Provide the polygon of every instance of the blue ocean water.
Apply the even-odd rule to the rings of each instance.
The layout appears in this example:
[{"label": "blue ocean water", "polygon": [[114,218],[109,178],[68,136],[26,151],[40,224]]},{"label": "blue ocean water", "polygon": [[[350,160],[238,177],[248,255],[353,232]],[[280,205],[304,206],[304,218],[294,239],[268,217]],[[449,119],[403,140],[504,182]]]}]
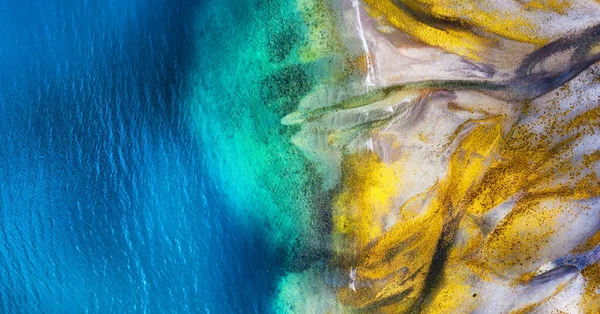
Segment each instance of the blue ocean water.
[{"label": "blue ocean water", "polygon": [[189,73],[198,43],[194,35],[194,20],[204,4],[200,1],[120,0],[93,1],[89,0],[0,0],[0,197],[0,313],[259,313],[267,311],[269,300],[275,287],[280,258],[258,233],[233,217],[222,199],[222,190],[211,178],[211,169],[202,155],[207,150],[196,137],[186,105],[189,93]]}]

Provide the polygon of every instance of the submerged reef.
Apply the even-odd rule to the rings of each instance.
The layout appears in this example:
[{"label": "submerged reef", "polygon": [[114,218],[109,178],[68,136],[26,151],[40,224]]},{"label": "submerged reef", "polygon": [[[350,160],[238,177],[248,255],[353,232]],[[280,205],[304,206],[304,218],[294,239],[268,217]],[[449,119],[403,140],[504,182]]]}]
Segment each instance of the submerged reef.
[{"label": "submerged reef", "polygon": [[312,266],[282,276],[273,307],[277,313],[600,313],[600,2],[590,0],[572,1],[302,0],[297,4],[306,25],[304,46],[297,50],[301,63],[314,65],[311,90],[300,99],[296,109],[284,117],[280,123],[296,131],[290,139],[312,164],[324,195],[332,195],[327,215],[331,225],[326,243],[331,253]]}]

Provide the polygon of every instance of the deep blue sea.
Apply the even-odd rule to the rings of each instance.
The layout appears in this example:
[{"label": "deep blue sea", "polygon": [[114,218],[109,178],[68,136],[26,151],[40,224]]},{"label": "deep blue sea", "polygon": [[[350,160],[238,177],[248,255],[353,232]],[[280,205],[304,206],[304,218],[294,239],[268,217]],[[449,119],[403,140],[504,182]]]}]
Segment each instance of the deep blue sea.
[{"label": "deep blue sea", "polygon": [[201,1],[166,0],[0,0],[0,313],[261,313],[267,311],[275,286],[281,259],[259,233],[234,217],[223,197],[225,192],[211,176],[211,165],[205,161],[208,148],[199,140],[189,108],[190,90],[190,71],[198,66],[197,53],[199,44],[195,31],[198,15],[206,4]]}]

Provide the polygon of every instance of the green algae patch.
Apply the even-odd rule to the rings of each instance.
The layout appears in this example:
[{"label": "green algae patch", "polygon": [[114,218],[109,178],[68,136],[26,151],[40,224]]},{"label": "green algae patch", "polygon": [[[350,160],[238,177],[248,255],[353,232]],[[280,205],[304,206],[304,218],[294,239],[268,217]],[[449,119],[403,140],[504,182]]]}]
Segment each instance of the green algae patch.
[{"label": "green algae patch", "polygon": [[314,65],[302,61],[300,51],[306,35],[307,28],[294,2],[244,0],[233,3],[221,2],[207,3],[198,14],[196,32],[198,44],[195,70],[191,75],[193,91],[189,101],[190,116],[202,147],[208,148],[203,153],[206,168],[220,188],[225,202],[238,219],[252,228],[262,231],[275,250],[286,251],[287,264],[294,268],[301,268],[312,260],[323,258],[327,247],[324,235],[328,234],[329,205],[320,189],[320,179],[313,166],[290,141],[297,128],[281,125],[281,118],[295,110],[302,97],[315,85]]}]

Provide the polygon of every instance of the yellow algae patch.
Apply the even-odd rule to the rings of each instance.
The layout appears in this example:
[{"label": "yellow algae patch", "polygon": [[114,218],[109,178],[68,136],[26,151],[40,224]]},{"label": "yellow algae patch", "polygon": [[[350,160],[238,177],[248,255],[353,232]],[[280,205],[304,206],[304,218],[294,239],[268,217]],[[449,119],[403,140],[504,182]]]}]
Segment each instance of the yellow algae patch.
[{"label": "yellow algae patch", "polygon": [[586,284],[584,293],[582,297],[582,301],[581,308],[585,314],[595,314],[600,313],[600,263],[596,263],[587,267],[587,268],[582,271],[582,274],[586,280]]},{"label": "yellow algae patch", "polygon": [[550,11],[550,10],[562,15],[566,14],[568,9],[570,9],[573,5],[571,0],[534,0],[522,3],[523,7],[529,10]]},{"label": "yellow algae patch", "polygon": [[[338,297],[342,303],[368,310],[376,307],[382,313],[393,312],[402,309],[408,309],[428,295],[423,295],[433,258],[442,243],[454,243],[447,261],[452,269],[463,268],[484,279],[494,274],[516,278],[539,267],[547,252],[540,250],[551,243],[558,227],[559,216],[568,214],[570,210],[585,210],[570,201],[600,195],[599,179],[593,173],[581,176],[575,181],[576,167],[560,156],[572,148],[578,136],[570,137],[552,147],[545,144],[531,145],[532,138],[526,129],[513,129],[507,139],[503,139],[505,117],[493,116],[486,119],[469,121],[462,129],[471,128],[450,157],[448,176],[425,194],[414,197],[400,208],[399,222],[386,231],[374,223],[382,214],[376,206],[372,214],[359,212],[356,208],[373,208],[374,204],[385,204],[385,214],[390,212],[392,188],[382,186],[398,185],[402,178],[398,172],[387,176],[388,180],[375,180],[373,176],[380,178],[382,171],[377,158],[364,160],[369,154],[352,156],[346,163],[345,171],[346,180],[340,197],[336,200],[337,208],[353,209],[354,216],[336,215],[337,233],[348,235],[346,245],[361,252],[348,261],[356,269],[358,279],[368,283],[356,290],[345,288],[339,290]],[[448,281],[454,275],[444,272],[443,281],[422,305],[422,309],[432,312],[447,311],[468,305],[462,304],[463,297],[452,298],[452,295],[469,297],[469,286],[459,278]],[[525,194],[486,239],[480,229],[480,217],[520,191]],[[543,185],[557,181],[558,177],[573,172],[569,185]],[[583,162],[589,165],[597,161],[596,153],[583,156]],[[457,227],[451,227],[455,219],[461,219]]]},{"label": "yellow algae patch", "polygon": [[382,18],[394,27],[408,34],[427,45],[436,46],[453,53],[475,60],[480,60],[497,42],[497,35],[518,42],[540,46],[546,44],[554,39],[551,34],[547,34],[539,23],[545,20],[540,16],[548,16],[552,13],[565,15],[571,6],[570,1],[553,0],[545,1],[531,1],[522,6],[516,5],[504,8],[489,1],[461,0],[363,0],[368,6],[368,13],[377,18]]},{"label": "yellow algae patch", "polygon": [[532,169],[528,159],[524,158],[516,158],[507,162],[496,162],[491,166],[489,171],[485,173],[481,182],[473,191],[471,198],[467,207],[467,212],[479,216],[483,215],[493,208],[505,201],[521,189],[526,182],[527,177],[530,173]]},{"label": "yellow algae patch", "polygon": [[566,126],[565,131],[569,131],[577,129],[592,129],[592,131],[600,125],[600,107],[596,107],[578,116],[574,119]]},{"label": "yellow algae patch", "polygon": [[[594,172],[585,172],[593,164],[597,162],[600,154],[596,152],[581,156],[581,162],[576,162],[573,150],[578,141],[592,128],[597,118],[597,108],[585,112],[570,120],[556,121],[546,133],[533,134],[527,127],[513,128],[511,136],[503,141],[498,151],[498,158],[486,172],[480,184],[469,193],[467,212],[480,216],[515,195],[517,202],[510,212],[487,238],[482,248],[482,255],[487,268],[493,273],[514,276],[532,271],[549,260],[547,248],[554,244],[557,230],[564,227],[560,222],[566,217],[573,217],[588,208],[574,201],[600,196],[600,180]],[[560,136],[564,139],[553,142],[553,137]],[[574,133],[569,137],[567,132]]]},{"label": "yellow algae patch", "polygon": [[[396,210],[393,201],[397,193],[401,175],[398,169],[402,167],[398,162],[390,165],[383,163],[374,153],[363,153],[348,156],[343,164],[344,178],[341,192],[334,202],[334,232],[346,241],[338,242],[347,246],[338,250],[338,255],[345,267],[354,267],[361,282],[368,282],[368,286],[358,287],[356,291],[348,287],[339,290],[338,297],[342,303],[364,309],[375,307],[379,313],[394,313],[408,309],[407,300],[416,300],[425,283],[427,271],[442,231],[444,215],[439,212],[444,208],[433,199],[424,213],[413,217],[393,226],[387,232],[383,228],[383,217]],[[354,249],[354,252],[345,252],[344,249]]]},{"label": "yellow algae patch", "polygon": [[421,22],[416,19],[389,0],[363,0],[369,5],[368,12],[374,16],[382,16],[393,26],[403,31],[426,44],[436,46],[448,51],[477,60],[485,47],[490,41],[474,33],[458,29],[448,29],[442,30]]},{"label": "yellow algae patch", "polygon": [[[420,4],[422,9],[420,13],[440,20],[441,24],[445,21],[459,23],[460,26],[469,25],[478,27],[491,33],[499,35],[520,42],[538,44],[544,44],[548,42],[548,38],[543,38],[540,33],[541,28],[536,22],[534,16],[530,14],[524,9],[513,10],[502,9],[492,3],[487,3],[482,1],[470,0],[398,0],[401,2],[416,2]],[[539,11],[548,11],[547,9]]]},{"label": "yellow algae patch", "polygon": [[[366,309],[373,306],[384,307],[383,313],[392,313],[402,308],[406,308],[418,300],[426,283],[434,255],[441,243],[453,243],[455,233],[452,226],[462,210],[457,207],[473,183],[477,181],[486,166],[486,160],[497,147],[502,133],[500,119],[495,118],[488,121],[482,121],[462,140],[459,148],[453,155],[450,162],[450,176],[433,191],[429,201],[423,202],[422,196],[413,198],[402,208],[410,208],[412,203],[418,203],[427,208],[419,214],[415,209],[408,215],[402,215],[400,221],[384,234],[377,228],[376,237],[361,237],[354,233],[353,239],[361,244],[361,248],[368,244],[351,266],[357,267],[358,278],[369,282],[369,286],[353,291],[348,288],[340,289],[338,296],[343,303]],[[346,200],[345,193],[352,193],[354,202],[343,202],[345,208],[358,207],[357,203],[368,204],[362,208],[383,202],[381,196],[387,193],[366,193],[360,188],[348,189],[345,184],[341,199]],[[370,179],[359,170],[351,167],[355,177],[361,179],[357,182],[367,185]],[[363,226],[359,223],[352,229],[365,234],[372,230],[372,225]],[[441,294],[435,306],[450,308],[457,304],[443,304],[442,300],[449,295]],[[353,159],[351,164],[368,168],[370,164]],[[336,226],[339,222],[347,222],[351,219],[336,216]],[[447,287],[444,293],[450,293],[454,289],[461,290],[465,287]],[[365,215],[363,222],[372,221],[372,216]],[[362,196],[371,196],[371,201],[362,200]],[[379,174],[378,170],[370,170],[369,173]],[[397,180],[386,184],[399,184]],[[375,187],[380,183],[375,180]],[[343,232],[349,233],[350,229]]]},{"label": "yellow algae patch", "polygon": [[[338,293],[338,297],[341,302],[355,308],[360,308],[359,313],[378,313],[385,314],[408,313],[414,303],[416,291],[420,291],[423,283],[421,280],[418,284],[414,284],[414,278],[403,279],[403,274],[396,274],[388,281],[375,281],[371,283],[366,287],[355,290],[347,288],[340,289]],[[406,286],[414,288],[405,289]]]},{"label": "yellow algae patch", "polygon": [[[523,145],[529,141],[525,141],[519,144],[514,142],[503,140],[497,151],[498,155],[489,168],[483,175],[481,180],[470,192],[465,202],[467,205],[466,209],[468,213],[478,216],[483,215],[493,208],[507,200],[523,189],[530,186],[536,181],[543,179],[538,177],[537,169],[541,164],[549,162],[550,153],[548,149],[540,146],[532,147],[534,146]],[[524,138],[530,137],[519,133],[517,142]]]},{"label": "yellow algae patch", "polygon": [[398,164],[389,165],[382,161],[376,154],[368,152],[351,155],[345,158],[342,165],[342,187],[341,191],[334,201],[334,211],[333,215],[334,233],[340,242],[334,244],[337,252],[348,250],[346,239],[350,239],[354,243],[351,247],[355,250],[363,248],[372,241],[384,234],[384,218],[392,211],[393,199],[397,196],[398,190],[397,186],[400,179],[400,168]]},{"label": "yellow algae patch", "polygon": [[586,252],[593,249],[597,246],[600,245],[600,230],[598,230],[594,235],[589,238],[586,242],[578,246],[573,252],[574,254],[578,254]]},{"label": "yellow algae patch", "polygon": [[535,196],[559,198],[564,200],[571,199],[578,200],[596,197],[600,195],[600,181],[595,173],[591,173],[578,180],[571,178],[570,184],[558,184],[557,186],[552,188],[540,189],[530,194]]},{"label": "yellow algae patch", "polygon": [[453,154],[449,166],[450,172],[446,182],[448,196],[454,206],[458,206],[471,186],[482,176],[484,168],[488,167],[486,161],[501,139],[502,131],[502,124],[496,121],[480,123],[461,143],[459,147]]},{"label": "yellow algae patch", "polygon": [[[480,183],[470,191],[467,201],[467,212],[479,216],[505,201],[520,191],[531,194],[578,199],[592,197],[600,195],[597,176],[593,173],[582,176],[581,165],[573,165],[569,152],[580,138],[580,134],[576,134],[554,145],[550,145],[545,137],[538,137],[539,144],[533,144],[536,135],[530,132],[525,128],[515,128],[510,138],[503,140],[498,150],[498,157],[484,174]],[[595,116],[595,109],[582,114],[570,122],[564,122],[553,127],[561,130],[575,128],[579,126],[588,126]],[[593,153],[583,156],[583,166],[587,168],[600,159],[600,154]],[[566,176],[570,179],[567,183],[556,184],[560,176]]]},{"label": "yellow algae patch", "polygon": [[[521,120],[510,127],[507,116],[500,115],[468,120],[459,125],[447,147],[457,145],[448,160],[448,174],[429,189],[411,198],[401,206],[393,201],[403,189],[400,163],[385,164],[372,152],[348,156],[344,162],[344,181],[335,200],[334,222],[337,239],[337,265],[352,269],[353,285],[339,289],[337,297],[341,303],[365,312],[394,313],[409,311],[436,313],[473,310],[483,301],[475,299],[471,284],[488,280],[521,285],[533,277],[540,266],[569,252],[588,251],[598,245],[599,235],[580,239],[588,242],[576,248],[577,243],[563,241],[558,232],[569,229],[565,224],[587,214],[588,207],[582,200],[600,196],[600,179],[591,169],[600,161],[600,151],[593,151],[583,155],[578,149],[587,135],[594,135],[599,115],[596,108],[566,119],[552,112],[553,108],[543,108],[550,112],[533,121]],[[398,210],[396,224],[386,229],[382,218],[392,216]],[[488,215],[490,210],[509,200],[510,205]],[[588,297],[588,307],[598,310]],[[554,295],[564,289],[562,285],[555,288]]]},{"label": "yellow algae patch", "polygon": [[487,264],[494,273],[511,276],[528,272],[544,264],[544,256],[548,253],[540,249],[549,244],[557,229],[557,218],[569,209],[569,205],[545,204],[548,198],[527,197],[517,203],[515,207],[494,231],[487,238],[482,249]]},{"label": "yellow algae patch", "polygon": [[453,1],[451,5],[444,5],[443,1],[436,0],[433,10],[434,14],[448,18],[464,19],[470,24],[481,28],[491,33],[499,35],[509,39],[521,42],[542,45],[548,43],[550,39],[541,34],[541,26],[536,23],[534,16],[527,14],[525,10],[520,10],[506,11],[480,1],[470,0]]},{"label": "yellow algae patch", "polygon": [[476,304],[475,302],[468,302],[472,299],[477,297],[477,294],[472,292],[471,286],[467,283],[468,276],[465,271],[461,271],[457,268],[453,267],[444,272],[444,277],[440,286],[435,293],[430,301],[421,312],[427,314],[449,313],[453,313],[466,303],[471,303],[470,307],[466,309],[462,307],[461,311],[468,312],[475,310]]},{"label": "yellow algae patch", "polygon": [[399,223],[395,225],[371,247],[364,253],[358,272],[362,277],[370,279],[382,279],[399,270],[404,267],[407,267],[407,276],[417,272],[422,268],[427,269],[432,257],[443,227],[443,216],[440,212],[445,208],[437,201],[433,199],[426,212],[414,218]]}]

